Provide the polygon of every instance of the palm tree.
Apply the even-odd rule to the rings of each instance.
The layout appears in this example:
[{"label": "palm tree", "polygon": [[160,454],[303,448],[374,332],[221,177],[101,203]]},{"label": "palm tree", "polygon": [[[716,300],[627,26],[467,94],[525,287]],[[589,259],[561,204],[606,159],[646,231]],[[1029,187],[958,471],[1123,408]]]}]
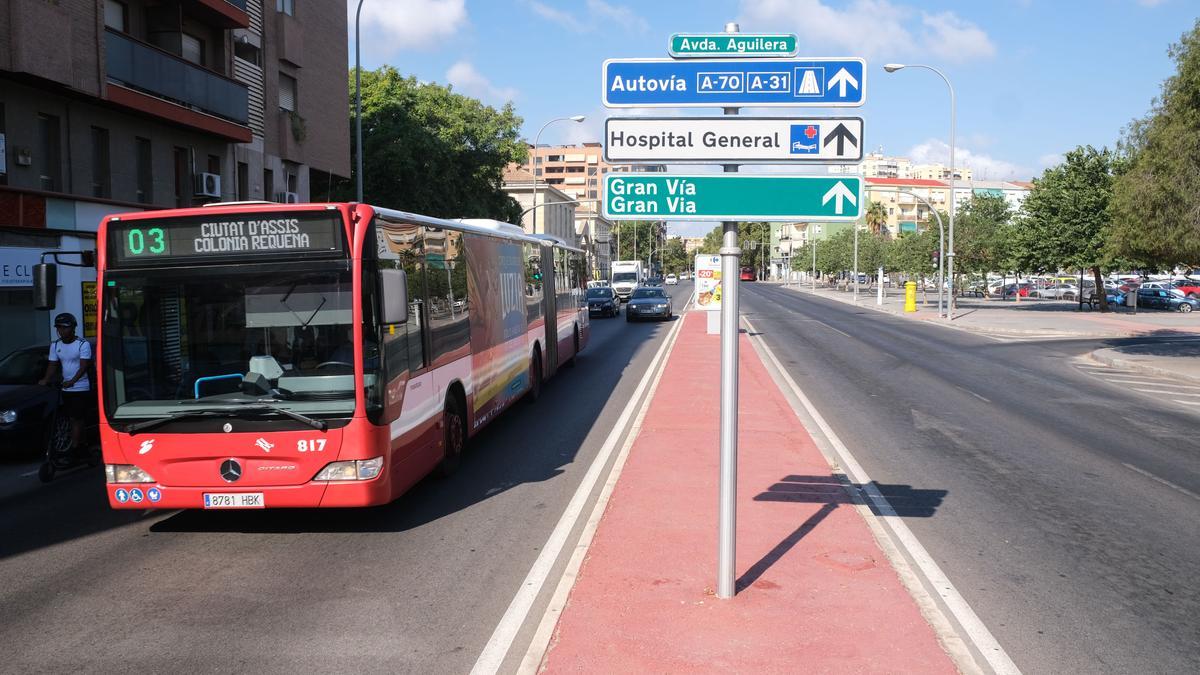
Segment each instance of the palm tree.
[{"label": "palm tree", "polygon": [[887,213],[886,208],[882,202],[869,201],[867,207],[865,216],[868,227],[872,233],[877,235],[882,234],[886,236],[888,232],[886,225],[887,223]]}]

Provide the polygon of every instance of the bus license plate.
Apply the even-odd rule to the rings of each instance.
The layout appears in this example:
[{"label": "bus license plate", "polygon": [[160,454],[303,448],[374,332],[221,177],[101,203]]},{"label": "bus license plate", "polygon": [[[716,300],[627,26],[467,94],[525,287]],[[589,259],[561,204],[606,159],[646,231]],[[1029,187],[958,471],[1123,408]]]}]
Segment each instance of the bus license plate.
[{"label": "bus license plate", "polygon": [[208,509],[229,508],[265,508],[263,493],[204,493],[204,508]]}]

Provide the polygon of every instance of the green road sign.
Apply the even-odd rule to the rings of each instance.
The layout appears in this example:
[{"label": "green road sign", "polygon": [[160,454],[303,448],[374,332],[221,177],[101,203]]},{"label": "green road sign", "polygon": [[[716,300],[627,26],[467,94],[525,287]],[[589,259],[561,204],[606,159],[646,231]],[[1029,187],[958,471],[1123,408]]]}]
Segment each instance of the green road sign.
[{"label": "green road sign", "polygon": [[703,220],[726,221],[857,220],[862,212],[862,178],[857,176],[784,176],[764,174],[737,175],[723,174],[697,175],[629,174],[608,174],[604,180],[603,216],[612,220]]},{"label": "green road sign", "polygon": [[794,57],[797,53],[797,36],[793,34],[736,34],[720,33],[684,34],[678,33],[671,36],[669,44],[669,55],[673,58],[772,57]]}]

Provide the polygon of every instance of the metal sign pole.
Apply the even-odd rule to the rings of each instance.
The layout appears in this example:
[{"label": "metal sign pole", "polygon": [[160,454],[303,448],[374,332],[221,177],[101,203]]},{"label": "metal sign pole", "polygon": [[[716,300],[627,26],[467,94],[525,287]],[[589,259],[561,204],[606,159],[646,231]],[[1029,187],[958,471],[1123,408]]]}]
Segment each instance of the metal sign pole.
[{"label": "metal sign pole", "polygon": [[[730,599],[735,595],[736,489],[737,463],[739,324],[739,272],[740,256],[738,222],[724,221],[723,226],[723,244],[719,252],[722,259],[721,346],[720,449],[717,598]],[[739,33],[740,29],[737,23],[727,23],[725,33]],[[724,165],[724,173],[738,172],[738,165]],[[724,115],[738,115],[738,108],[724,108]]]}]

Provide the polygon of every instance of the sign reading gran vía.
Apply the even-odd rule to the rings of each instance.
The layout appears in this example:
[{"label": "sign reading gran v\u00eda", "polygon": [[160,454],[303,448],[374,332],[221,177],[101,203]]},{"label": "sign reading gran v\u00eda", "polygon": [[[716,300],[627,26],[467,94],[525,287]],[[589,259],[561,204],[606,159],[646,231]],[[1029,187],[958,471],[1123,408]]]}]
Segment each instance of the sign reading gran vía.
[{"label": "sign reading gran v\u00eda", "polygon": [[858,117],[818,118],[783,117],[667,117],[607,118],[606,123],[604,150],[606,161],[614,163],[659,162],[697,163],[855,163],[862,159],[863,119]]},{"label": "sign reading gran v\u00eda", "polygon": [[733,221],[850,220],[858,220],[862,211],[862,177],[784,176],[764,174],[719,174],[695,175],[630,174],[606,174],[604,181],[603,216],[612,220],[700,220]]}]

